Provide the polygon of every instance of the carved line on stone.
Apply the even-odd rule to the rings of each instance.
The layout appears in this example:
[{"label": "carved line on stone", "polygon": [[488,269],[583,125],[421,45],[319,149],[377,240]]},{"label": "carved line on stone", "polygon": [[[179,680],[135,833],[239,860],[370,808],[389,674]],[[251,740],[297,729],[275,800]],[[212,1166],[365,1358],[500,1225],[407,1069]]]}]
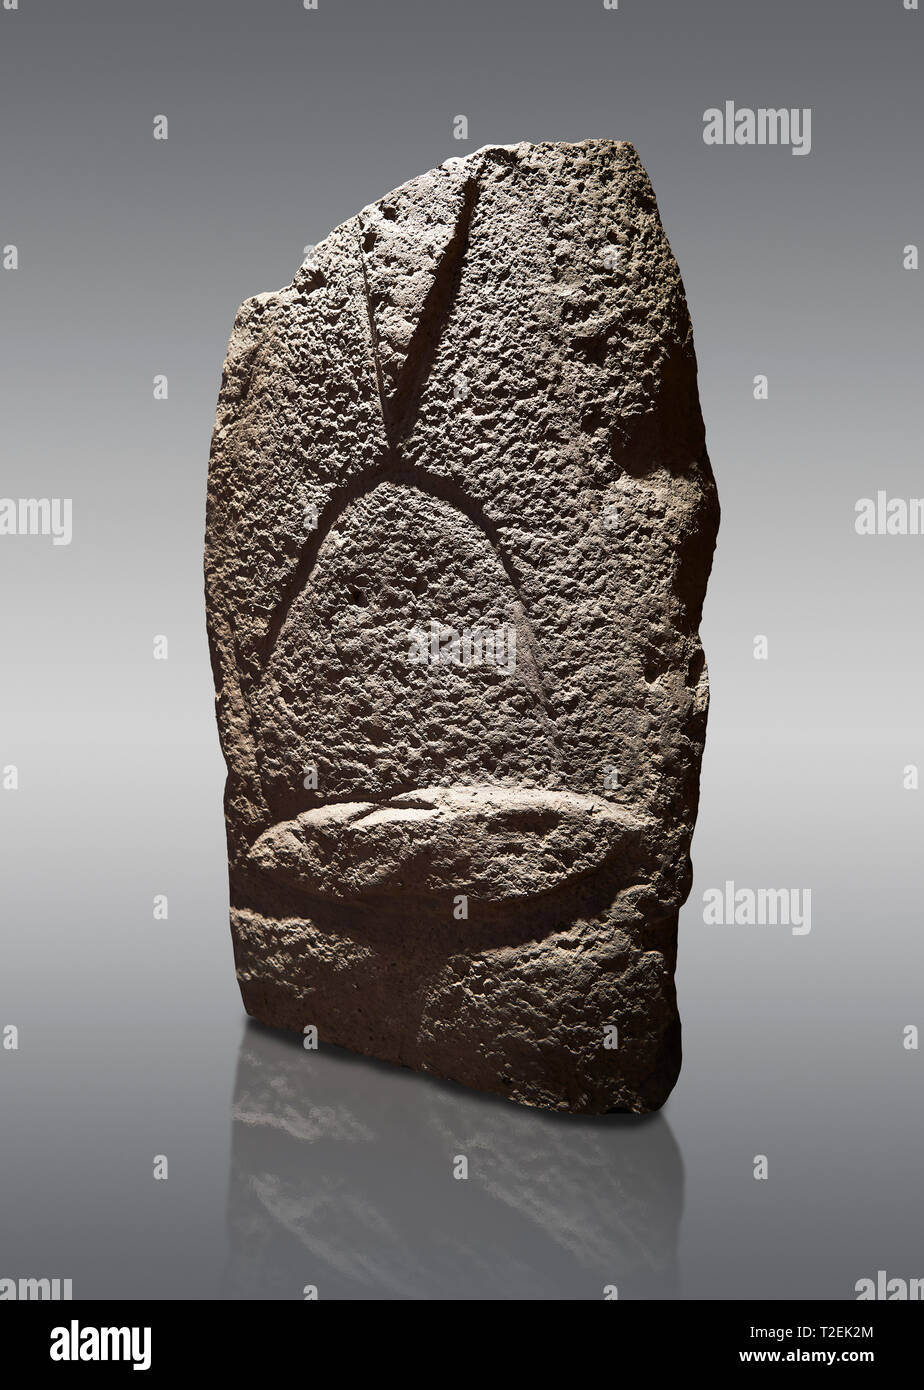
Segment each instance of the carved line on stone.
[{"label": "carved line on stone", "polygon": [[[513,619],[517,628],[520,650],[526,658],[527,685],[537,698],[540,716],[559,772],[563,762],[554,714],[551,710],[534,631],[522,594],[522,581],[502,542],[498,528],[480,505],[469,497],[454,480],[429,473],[418,465],[392,461],[389,456],[377,468],[334,489],[271,616],[262,644],[256,686],[261,685],[292,607],[310,578],[325,539],[349,506],[385,482],[412,487],[455,508],[480,530],[491,546],[514,593]],[[254,751],[262,780],[263,752],[260,738],[254,738]]]},{"label": "carved line on stone", "polygon": [[324,541],[347,508],[385,482],[412,487],[456,509],[481,531],[491,546],[514,593],[514,618],[523,651],[527,658],[528,686],[537,697],[544,725],[559,768],[562,762],[554,716],[550,709],[533,628],[521,593],[522,581],[503,544],[498,528],[478,503],[473,501],[453,479],[431,474],[418,465],[387,459],[379,467],[334,490],[319,520],[319,524],[308,541],[273,613],[264,639],[259,684],[265,675],[280,635],[295,601],[311,577]]},{"label": "carved line on stone", "polygon": [[[372,471],[333,490],[316,529],[307,542],[271,616],[262,642],[258,685],[262,681],[293,604],[310,577],[324,541],[347,507],[385,481],[411,486],[458,509],[486,536],[498,559],[516,596],[513,616],[526,660],[526,684],[537,697],[540,713],[559,771],[562,761],[555,719],[551,712],[536,641],[521,591],[522,582],[502,543],[498,529],[481,507],[450,479],[433,475],[418,465],[403,462],[399,449],[413,427],[459,287],[463,262],[469,243],[472,220],[480,189],[474,172],[465,179],[458,217],[425,299],[393,392],[387,393],[381,366],[380,342],[363,248],[359,241],[359,256],[379,400],[387,446],[386,458]],[[262,769],[262,749],[257,748],[257,760]]]},{"label": "carved line on stone", "polygon": [[380,358],[379,337],[372,303],[365,258],[360,240],[359,247],[359,260],[364,289],[364,295],[370,331],[373,359],[381,414],[387,440],[391,449],[391,442],[389,437],[386,396]]},{"label": "carved line on stone", "polygon": [[[263,791],[262,772],[262,749],[254,733],[250,707],[237,674],[240,661],[240,651],[231,614],[226,612],[219,598],[217,589],[211,593],[214,632],[208,631],[208,642],[213,670],[219,673],[220,681],[219,699],[224,700],[228,709],[237,712],[240,717],[240,726],[244,741],[253,761],[253,769],[249,769],[245,777],[261,815],[268,818],[269,810]],[[227,653],[234,653],[234,660],[227,659]],[[224,640],[219,644],[219,631]]]},{"label": "carved line on stone", "polygon": [[421,399],[454,304],[460,281],[462,264],[468,245],[472,218],[479,192],[477,178],[469,175],[462,190],[462,203],[453,234],[447,244],[426,296],[393,391],[390,396],[383,395],[383,417],[389,445],[394,449],[406,439],[417,417]]},{"label": "carved line on stone", "polygon": [[[653,872],[650,845],[655,832],[647,827],[643,842],[578,883],[570,879],[529,900],[529,910],[524,913],[520,904],[479,900],[477,924],[468,923],[467,941],[473,950],[482,951],[542,941],[573,929],[574,923],[596,913],[607,916],[606,934],[618,931],[627,938],[626,968],[636,965],[649,952],[661,950],[661,930],[676,924],[677,908],[665,903],[663,912],[644,925],[633,920],[631,895],[649,882]],[[382,934],[382,899],[339,901],[281,884],[276,890],[285,907],[274,904],[272,912],[247,878],[238,883],[231,913],[254,914],[256,930],[275,943],[290,939],[287,932],[292,920],[306,915],[306,902],[310,902],[310,920],[319,931],[364,944]],[[450,957],[458,952],[458,937],[450,937],[442,947],[428,943],[428,948]],[[411,891],[406,896],[413,903],[421,896]]]},{"label": "carved line on stone", "polygon": [[520,576],[506,552],[497,527],[478,503],[473,501],[452,479],[432,474],[418,465],[406,463],[389,456],[376,468],[334,489],[318,521],[318,525],[307,542],[269,622],[264,640],[261,676],[265,673],[280,633],[294,601],[310,577],[324,541],[336,523],[350,505],[368,494],[383,482],[413,487],[459,510],[485,535],[495,552],[518,599],[522,604]]},{"label": "carved line on stone", "polygon": [[[392,470],[397,471],[404,467],[398,448],[418,413],[420,400],[455,299],[479,188],[475,175],[469,175],[464,186],[460,210],[453,235],[448,242],[425,300],[391,399],[386,392],[381,366],[379,342],[364,254],[360,240],[359,255],[379,399],[387,445],[385,458],[372,475],[334,489],[319,525],[309,539],[271,617],[262,642],[261,678],[294,599],[308,578],[322,543],[337,516],[349,503],[370,490]],[[520,583],[502,548],[497,530],[479,507],[477,511],[459,489],[451,496],[440,498],[456,506],[485,532],[499,557],[519,598]],[[423,479],[422,488],[440,499],[435,476],[418,467],[407,466],[412,486],[416,478]],[[395,410],[404,401],[399,420]]]}]

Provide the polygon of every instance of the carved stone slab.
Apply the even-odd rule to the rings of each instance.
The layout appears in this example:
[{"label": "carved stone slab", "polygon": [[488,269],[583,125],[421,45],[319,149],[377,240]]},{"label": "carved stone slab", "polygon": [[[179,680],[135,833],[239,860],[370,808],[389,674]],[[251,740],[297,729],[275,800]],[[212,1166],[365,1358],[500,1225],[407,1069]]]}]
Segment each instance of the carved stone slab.
[{"label": "carved stone slab", "polygon": [[224,371],[208,476],[206,598],[220,737],[229,773],[225,795],[234,955],[246,1010],[259,1019],[351,1048],[535,1105],[586,1112],[657,1109],[673,1087],[681,1059],[673,976],[678,910],[686,896],[709,694],[698,627],[719,516],[699,407],[691,330],[682,285],[648,179],[631,144],[594,141],[486,148],[410,181],[329,234],[285,289],[248,299],[236,318]]}]

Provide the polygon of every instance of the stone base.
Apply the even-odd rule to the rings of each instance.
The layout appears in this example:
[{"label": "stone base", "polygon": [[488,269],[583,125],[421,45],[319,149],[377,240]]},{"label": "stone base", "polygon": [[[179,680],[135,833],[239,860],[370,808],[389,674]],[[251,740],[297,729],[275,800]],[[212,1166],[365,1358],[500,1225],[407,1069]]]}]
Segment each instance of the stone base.
[{"label": "stone base", "polygon": [[[324,905],[316,918],[269,919],[247,908],[232,911],[237,972],[246,1011],[266,1025],[302,1032],[309,1024],[317,1027],[319,1041],[452,1080],[529,1106],[591,1114],[613,1111],[650,1112],[662,1107],[676,1081],[681,1065],[680,1028],[673,981],[677,915],[654,928],[636,916],[618,923],[584,923],[516,944],[473,946],[473,935],[489,941],[491,930],[464,922],[445,924],[438,947],[413,925],[415,915],[405,908],[400,942],[396,939],[395,906],[358,924],[356,911],[341,913]],[[660,946],[632,944],[644,937]]]}]

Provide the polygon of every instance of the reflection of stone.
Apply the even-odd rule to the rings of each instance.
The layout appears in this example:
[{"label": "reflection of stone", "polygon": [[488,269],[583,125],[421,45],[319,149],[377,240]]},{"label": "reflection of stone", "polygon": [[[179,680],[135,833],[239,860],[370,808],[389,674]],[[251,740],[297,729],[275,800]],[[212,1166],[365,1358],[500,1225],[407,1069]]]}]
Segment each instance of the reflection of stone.
[{"label": "reflection of stone", "polygon": [[[679,1150],[664,1118],[615,1117],[585,1118],[537,1114],[331,1051],[307,1053],[296,1042],[251,1024],[241,1046],[234,1100],[228,1220],[231,1256],[225,1294],[232,1298],[301,1299],[306,1285],[317,1285],[320,1298],[417,1299],[603,1299],[606,1285],[616,1285],[620,1299],[678,1297],[676,1250],[683,1195],[683,1169]],[[457,1181],[451,1174],[456,1155],[468,1158],[469,1178]]]},{"label": "reflection of stone", "polygon": [[676,1080],[681,1052],[673,980],[678,909],[686,895],[709,688],[697,631],[716,530],[717,506],[700,417],[691,331],[679,275],[644,171],[629,144],[597,142],[488,148],[411,181],[330,234],[285,289],[247,301],[237,317],[225,367],[210,466],[206,556],[207,611],[223,752],[235,959],[246,1010],[265,1022],[297,1030],[316,1024],[323,1040],[546,1108],[591,1112],[657,1109]]}]

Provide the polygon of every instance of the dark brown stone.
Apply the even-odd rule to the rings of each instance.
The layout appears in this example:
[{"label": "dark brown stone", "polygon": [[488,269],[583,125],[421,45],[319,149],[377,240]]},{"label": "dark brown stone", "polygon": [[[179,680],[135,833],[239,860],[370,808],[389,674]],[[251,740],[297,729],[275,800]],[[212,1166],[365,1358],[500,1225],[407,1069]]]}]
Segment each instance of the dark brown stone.
[{"label": "dark brown stone", "polygon": [[709,688],[697,631],[719,516],[698,401],[691,329],[678,269],[661,226],[651,186],[632,146],[618,141],[490,147],[409,182],[330,234],[285,289],[246,301],[234,325],[220,396],[210,467],[206,547],[206,598],[226,784],[232,928],[239,981],[248,1013],[288,1029],[317,1025],[321,1039],[536,1105],[577,1111],[650,1110],[662,1105],[678,1074],[681,1050],[673,980],[678,909],[686,897]]}]

